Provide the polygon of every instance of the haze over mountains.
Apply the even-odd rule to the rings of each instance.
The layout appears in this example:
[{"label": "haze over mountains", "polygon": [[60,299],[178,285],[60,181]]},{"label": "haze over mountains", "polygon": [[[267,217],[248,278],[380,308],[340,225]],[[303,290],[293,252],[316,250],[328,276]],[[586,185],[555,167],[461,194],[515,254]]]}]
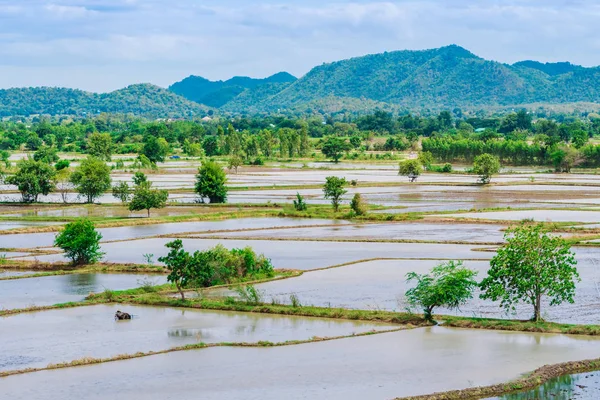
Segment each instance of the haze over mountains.
[{"label": "haze over mountains", "polygon": [[264,79],[240,77],[214,82],[198,76],[191,76],[164,89],[149,84],[133,85],[121,90],[105,94],[97,94],[70,89],[52,88],[27,88],[0,90],[0,116],[43,114],[55,115],[106,112],[131,113],[146,117],[180,117],[203,116],[210,110],[236,114],[288,110],[303,112],[319,109],[330,111],[363,111],[386,106],[416,110],[428,108],[483,108],[491,106],[511,106],[532,103],[600,102],[600,67],[587,68],[567,63],[541,63],[534,61],[524,61],[509,65],[483,59],[459,46],[453,45],[436,49],[419,51],[397,51],[364,56],[316,66],[299,80],[284,71]]}]

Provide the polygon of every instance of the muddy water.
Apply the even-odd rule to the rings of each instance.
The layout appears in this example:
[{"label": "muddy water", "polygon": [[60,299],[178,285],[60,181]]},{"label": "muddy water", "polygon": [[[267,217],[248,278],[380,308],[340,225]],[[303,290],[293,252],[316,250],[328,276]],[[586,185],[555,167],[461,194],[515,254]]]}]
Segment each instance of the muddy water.
[{"label": "muddy water", "polygon": [[325,238],[329,239],[338,238],[371,239],[416,240],[445,241],[450,240],[455,241],[484,242],[501,242],[503,238],[503,232],[504,226],[487,224],[441,224],[421,222],[417,223],[398,223],[346,225],[331,227],[309,227],[296,229],[268,230],[245,232],[233,232],[225,234],[215,234],[219,236],[266,238]]},{"label": "muddy water", "polygon": [[[303,226],[327,224],[340,225],[348,223],[344,221],[313,219],[279,218],[241,218],[217,221],[187,222],[131,226],[97,229],[103,236],[102,241],[131,240],[151,236],[192,232],[200,232],[220,230],[256,229],[285,226]],[[0,235],[0,248],[29,248],[33,244],[37,247],[52,247],[56,233],[51,233],[41,233],[6,235]]]},{"label": "muddy water", "polygon": [[[406,283],[405,276],[407,272],[427,273],[429,269],[438,264],[438,261],[375,261],[327,270],[310,272],[296,278],[256,285],[263,292],[266,299],[274,298],[282,302],[289,302],[290,294],[295,294],[303,305],[326,306],[359,309],[382,309],[400,311],[404,311],[409,307],[403,294],[413,285]],[[548,302],[543,302],[542,313],[544,318],[551,321],[582,324],[600,324],[600,295],[597,288],[600,283],[600,270],[598,261],[599,251],[592,248],[577,250],[578,270],[582,280],[578,283],[574,304],[567,303],[549,308]],[[494,302],[480,299],[477,291],[472,299],[458,310],[436,309],[435,313],[459,315],[471,317],[508,318],[529,319],[533,314],[531,306],[524,305],[518,306],[516,314],[507,314]],[[478,271],[477,280],[483,280],[489,267],[489,262],[469,262],[464,263],[469,267]]]},{"label": "muddy water", "polygon": [[436,327],[294,346],[273,348],[217,348],[174,353],[107,364],[13,376],[0,380],[0,391],[9,399],[88,399],[92,400],[113,399],[115,388],[119,388],[119,398],[168,399],[193,400],[202,392],[202,399],[216,400],[227,399],[303,399],[312,398],[340,400],[386,399],[505,382],[546,364],[600,356],[599,341],[591,338],[487,331],[455,330]]},{"label": "muddy water", "polygon": [[495,220],[513,220],[517,221],[525,219],[533,219],[537,221],[570,222],[600,222],[600,212],[596,211],[583,211],[561,210],[526,210],[521,211],[507,211],[491,212],[469,213],[450,215],[446,215],[447,217],[468,218]]},{"label": "muddy water", "polygon": [[[374,330],[379,331],[395,329],[394,325],[337,320],[226,312],[220,312],[121,305],[103,305],[23,314],[0,318],[2,350],[0,354],[0,370],[10,370],[34,367],[44,367],[49,364],[74,360],[86,357],[110,357],[115,355],[166,349],[193,343],[246,342],[254,343],[260,341],[283,342],[291,340],[307,340],[314,336],[323,337],[334,337],[362,333]],[[118,308],[135,316],[131,321],[114,321],[113,316]]]},{"label": "muddy water", "polygon": [[88,294],[102,292],[106,289],[121,290],[139,287],[148,282],[156,284],[163,284],[167,282],[165,276],[151,276],[127,274],[71,274],[73,275],[49,276],[45,277],[0,281],[0,309],[11,309],[50,305],[67,302],[83,300]]},{"label": "muddy water", "polygon": [[17,276],[21,276],[35,273],[34,271],[30,271],[12,270],[6,270],[0,269],[0,278],[10,277]]},{"label": "muddy water", "polygon": [[[471,251],[477,246],[469,245],[394,243],[340,242],[241,240],[193,239],[184,239],[183,244],[186,251],[205,250],[220,244],[228,248],[242,248],[250,246],[258,253],[262,253],[272,260],[274,267],[280,269],[294,269],[307,270],[327,267],[343,263],[373,258],[415,258],[488,259],[492,257],[493,253],[487,252]],[[151,253],[155,255],[155,260],[166,254],[168,250],[163,246],[172,239],[159,238],[125,242],[107,243],[102,245],[102,250],[106,253],[105,260],[110,262],[131,263],[144,263],[143,254]],[[60,255],[38,256],[39,261],[57,261],[62,260],[64,256]]]},{"label": "muddy water", "polygon": [[540,400],[544,399],[567,400],[575,399],[582,400],[596,400],[600,398],[600,373],[595,372],[563,376],[549,381],[536,389],[524,392],[508,394],[503,396],[494,398],[489,400]]}]

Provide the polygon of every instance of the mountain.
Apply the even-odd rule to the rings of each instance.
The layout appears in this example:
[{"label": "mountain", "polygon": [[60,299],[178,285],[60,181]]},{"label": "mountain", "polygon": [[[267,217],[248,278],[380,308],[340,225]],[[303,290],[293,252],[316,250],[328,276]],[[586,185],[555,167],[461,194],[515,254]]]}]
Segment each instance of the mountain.
[{"label": "mountain", "polygon": [[211,81],[202,77],[192,75],[170,86],[169,90],[192,101],[202,104],[217,108],[222,107],[242,93],[266,86],[274,86],[281,89],[287,84],[294,82],[296,78],[290,74],[285,72],[281,72],[267,78],[261,79],[256,79],[242,76],[234,77],[226,81]]},{"label": "mountain", "polygon": [[8,116],[19,115],[26,116],[38,114],[63,115],[78,115],[93,114],[105,112],[126,114],[130,113],[148,118],[171,117],[202,116],[208,112],[208,107],[192,102],[165,89],[151,84],[135,84],[119,90],[104,94],[92,93],[74,89],[45,87],[29,88],[17,88],[0,90],[0,116]]},{"label": "mountain", "polygon": [[586,68],[565,63],[547,64],[525,62],[509,65],[483,59],[456,45],[436,49],[420,51],[397,51],[365,56],[321,65],[313,69],[307,74],[261,104],[262,109],[287,108],[298,108],[307,103],[328,98],[345,98],[366,99],[412,109],[510,105],[515,105],[538,102],[556,103],[577,102],[600,102],[600,68]]}]

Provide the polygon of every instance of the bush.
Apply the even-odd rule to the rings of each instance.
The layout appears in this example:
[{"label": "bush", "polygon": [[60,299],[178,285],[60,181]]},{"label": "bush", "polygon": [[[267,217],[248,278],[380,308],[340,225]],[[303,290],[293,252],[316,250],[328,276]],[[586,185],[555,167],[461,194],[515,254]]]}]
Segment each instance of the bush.
[{"label": "bush", "polygon": [[227,180],[226,175],[222,168],[214,162],[208,161],[203,164],[196,176],[196,181],[195,190],[202,200],[209,197],[210,203],[225,203],[227,199],[227,188],[224,186]]},{"label": "bush", "polygon": [[89,219],[80,219],[66,225],[62,231],[55,237],[55,246],[60,247],[65,253],[66,257],[70,259],[76,265],[82,265],[97,262],[102,258],[103,254],[100,250],[99,242],[102,238],[101,234],[95,230],[94,224]]},{"label": "bush", "polygon": [[447,163],[442,167],[441,172],[446,173],[451,173],[453,169],[451,164],[449,163]]},{"label": "bush", "polygon": [[306,211],[307,209],[307,205],[305,201],[304,200],[303,196],[301,196],[298,192],[296,196],[298,198],[297,199],[293,201],[294,207],[296,211]]},{"label": "bush", "polygon": [[362,199],[362,196],[358,193],[356,193],[353,198],[350,205],[354,213],[359,216],[365,215],[367,212],[367,207],[365,203]]},{"label": "bush", "polygon": [[263,158],[259,156],[258,155],[251,163],[251,165],[258,166],[263,166],[264,164],[265,163]]},{"label": "bush", "polygon": [[59,160],[55,165],[55,169],[58,171],[69,168],[70,164],[71,163],[67,160]]}]

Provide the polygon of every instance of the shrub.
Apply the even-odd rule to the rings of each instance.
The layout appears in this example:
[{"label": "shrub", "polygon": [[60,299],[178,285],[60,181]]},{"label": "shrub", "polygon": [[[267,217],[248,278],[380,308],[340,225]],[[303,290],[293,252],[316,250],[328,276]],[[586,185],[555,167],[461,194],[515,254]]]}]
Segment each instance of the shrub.
[{"label": "shrub", "polygon": [[203,164],[196,176],[195,192],[203,199],[208,197],[211,203],[225,203],[227,199],[227,188],[224,186],[227,180],[226,175],[222,168],[214,162],[208,161]]},{"label": "shrub", "polygon": [[94,225],[89,219],[80,219],[66,225],[62,231],[56,236],[54,244],[62,249],[65,253],[66,257],[72,260],[73,264],[78,265],[93,263],[98,261],[102,258],[103,254],[100,250],[99,243],[103,236],[96,230]]},{"label": "shrub", "polygon": [[67,160],[59,160],[55,165],[55,169],[58,171],[69,168],[70,164],[71,163]]},{"label": "shrub", "polygon": [[353,198],[350,205],[354,213],[359,216],[365,215],[367,212],[367,207],[365,203],[362,199],[362,196],[358,193],[356,193]]},{"label": "shrub", "polygon": [[307,209],[307,205],[302,195],[301,195],[297,192],[296,196],[296,200],[293,201],[294,207],[296,211],[306,211]]}]

